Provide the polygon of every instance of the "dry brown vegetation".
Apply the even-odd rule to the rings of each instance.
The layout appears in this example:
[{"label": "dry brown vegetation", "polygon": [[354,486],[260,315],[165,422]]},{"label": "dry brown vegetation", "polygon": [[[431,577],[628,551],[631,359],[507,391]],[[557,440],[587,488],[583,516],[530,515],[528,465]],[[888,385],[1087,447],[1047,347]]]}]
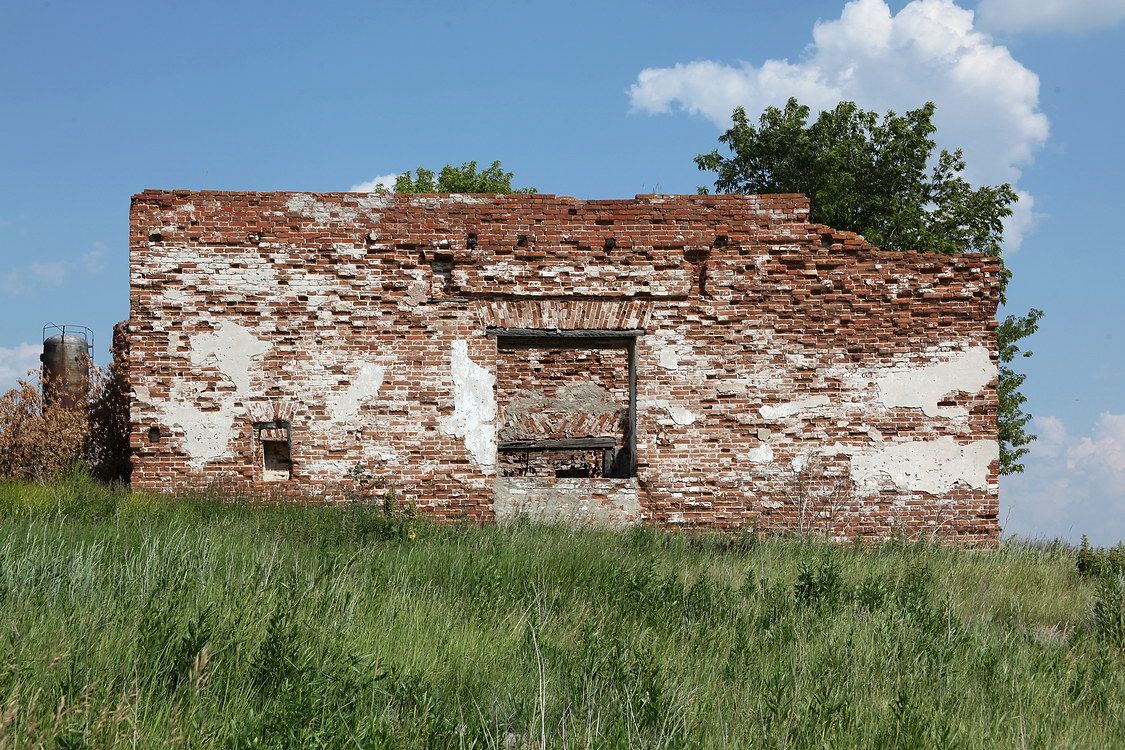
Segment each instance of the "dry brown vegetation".
[{"label": "dry brown vegetation", "polygon": [[0,477],[46,483],[79,466],[105,481],[127,480],[128,476],[128,404],[118,364],[105,368],[93,367],[87,385],[88,398],[71,405],[62,399],[49,405],[45,403],[43,381],[32,372],[14,388],[0,396]]}]

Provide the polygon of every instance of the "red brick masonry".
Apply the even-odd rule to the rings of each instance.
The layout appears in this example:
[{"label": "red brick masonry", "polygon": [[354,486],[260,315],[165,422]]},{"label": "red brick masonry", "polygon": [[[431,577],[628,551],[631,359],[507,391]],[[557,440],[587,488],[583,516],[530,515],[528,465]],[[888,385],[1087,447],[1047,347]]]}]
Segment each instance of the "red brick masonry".
[{"label": "red brick masonry", "polygon": [[[996,312],[999,268],[995,258],[877,251],[857,235],[810,224],[803,196],[639,196],[634,200],[590,201],[546,195],[398,195],[145,191],[132,201],[129,359],[134,486],[152,490],[231,480],[255,492],[334,496],[355,468],[386,478],[405,500],[438,517],[503,518],[519,514],[604,522],[811,531],[839,538],[907,533],[988,546],[998,540]],[[279,442],[286,442],[292,464],[268,465]],[[553,450],[547,440],[596,441]]]}]

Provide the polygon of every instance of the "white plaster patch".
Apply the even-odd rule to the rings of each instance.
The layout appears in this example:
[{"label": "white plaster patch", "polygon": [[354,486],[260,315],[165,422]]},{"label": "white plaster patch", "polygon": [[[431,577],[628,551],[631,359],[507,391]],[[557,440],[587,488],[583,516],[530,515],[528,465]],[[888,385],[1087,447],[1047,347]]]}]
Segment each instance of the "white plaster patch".
[{"label": "white plaster patch", "polygon": [[399,457],[392,449],[365,441],[363,448],[364,459],[378,461],[387,464],[399,464]]},{"label": "white plaster patch", "polygon": [[411,198],[411,205],[416,207],[435,208],[445,205],[460,203],[463,204],[482,204],[489,203],[490,199],[478,197],[470,194],[451,193],[445,196],[419,196]]},{"label": "white plaster patch", "polygon": [[472,361],[468,354],[468,343],[463,340],[453,341],[451,356],[451,372],[453,380],[454,412],[447,420],[442,433],[462,438],[466,448],[479,465],[492,467],[496,462],[496,448],[494,425],[497,410],[494,391],[495,377],[488,369]]},{"label": "white plaster patch", "polygon": [[697,420],[697,416],[690,410],[682,406],[674,404],[666,400],[660,399],[642,399],[641,404],[642,408],[663,410],[668,416],[674,424],[681,426],[691,425]]},{"label": "white plaster patch", "polygon": [[257,339],[246,327],[227,321],[218,322],[215,332],[191,336],[191,364],[198,367],[210,356],[216,358],[217,368],[235,384],[236,392],[240,394],[249,392],[250,378],[249,371],[252,360],[266,353],[271,347],[270,343]]},{"label": "white plaster patch", "polygon": [[889,483],[899,490],[923,492],[935,495],[944,494],[960,482],[976,489],[987,488],[990,463],[998,458],[998,443],[994,440],[984,440],[963,444],[958,443],[951,437],[945,436],[936,440],[887,443],[872,449],[851,449],[850,474],[860,494],[874,494]]},{"label": "white plaster patch", "polygon": [[352,420],[358,415],[361,405],[364,401],[374,397],[383,383],[387,367],[371,363],[364,363],[355,379],[346,390],[332,393],[327,400],[327,408],[330,421],[333,425]]},{"label": "white plaster patch", "polygon": [[751,463],[760,464],[767,464],[773,462],[775,456],[771,448],[768,444],[764,443],[749,451],[746,457]]},{"label": "white plaster patch", "polygon": [[394,201],[391,194],[369,193],[358,197],[354,209],[350,206],[335,202],[320,201],[310,194],[293,194],[287,201],[287,209],[313,220],[316,224],[325,225],[334,221],[343,222],[355,222],[362,212],[369,218],[377,221],[380,217],[375,212],[384,209]]},{"label": "white plaster patch", "polygon": [[886,408],[903,407],[921,409],[925,415],[952,418],[968,416],[964,407],[942,407],[937,404],[946,395],[957,392],[976,394],[997,376],[997,369],[990,358],[988,348],[981,346],[975,346],[957,353],[946,361],[928,365],[896,369],[876,377],[876,384],[879,394],[878,399]]},{"label": "white plaster patch", "polygon": [[[229,321],[220,321],[213,332],[192,336],[190,340],[190,360],[193,366],[202,365],[205,361],[212,360],[216,368],[234,384],[236,392],[225,394],[221,397],[211,396],[217,409],[202,410],[199,403],[204,394],[182,382],[174,382],[168,401],[153,403],[148,389],[142,386],[133,389],[139,401],[147,402],[160,410],[170,425],[179,426],[183,433],[183,445],[190,464],[195,467],[229,455],[229,443],[234,435],[234,419],[242,411],[233,407],[239,396],[250,391],[250,371],[254,360],[268,352],[272,345],[258,339],[247,328]],[[174,353],[174,339],[170,337],[169,350]]]},{"label": "white plaster patch", "polygon": [[190,464],[197,468],[208,462],[228,455],[229,442],[233,433],[234,414],[223,403],[218,411],[203,411],[193,404],[182,400],[161,403],[161,409],[169,423],[180,426],[183,431],[183,442]]},{"label": "white plaster patch", "polygon": [[829,404],[828,397],[820,395],[787,402],[777,405],[767,405],[760,407],[759,411],[762,417],[768,420],[775,420],[787,418],[802,411]]},{"label": "white plaster patch", "polygon": [[408,273],[412,280],[408,285],[404,296],[399,304],[409,307],[414,307],[426,301],[429,294],[430,286],[430,282],[424,271],[418,270],[414,270]]},{"label": "white plaster patch", "polygon": [[353,468],[353,464],[345,460],[321,460],[309,462],[304,466],[304,473],[322,479],[342,479],[348,476],[349,471]]},{"label": "white plaster patch", "polygon": [[682,330],[667,328],[661,328],[651,340],[657,356],[657,365],[663,369],[671,371],[679,370],[681,361],[693,359],[693,350]]},{"label": "white plaster patch", "polygon": [[677,370],[679,366],[679,356],[675,349],[669,346],[665,346],[658,349],[658,363],[661,368],[668,370]]},{"label": "white plaster patch", "polygon": [[818,364],[816,360],[811,357],[798,353],[790,353],[785,354],[787,363],[798,369],[815,369]]}]

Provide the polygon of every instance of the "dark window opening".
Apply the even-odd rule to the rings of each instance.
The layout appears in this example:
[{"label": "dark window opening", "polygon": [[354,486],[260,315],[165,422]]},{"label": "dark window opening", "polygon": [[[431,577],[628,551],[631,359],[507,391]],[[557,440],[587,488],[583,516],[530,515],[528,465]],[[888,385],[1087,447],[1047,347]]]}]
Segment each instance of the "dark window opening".
[{"label": "dark window opening", "polygon": [[275,440],[264,440],[262,444],[263,452],[263,476],[266,481],[281,481],[290,479],[292,475],[292,466],[290,446],[287,441]]},{"label": "dark window opening", "polygon": [[288,422],[279,421],[255,424],[260,450],[262,477],[264,481],[284,481],[292,478],[292,431]]},{"label": "dark window opening", "polygon": [[587,467],[573,467],[571,468],[561,468],[555,470],[555,478],[587,478],[595,476]]}]

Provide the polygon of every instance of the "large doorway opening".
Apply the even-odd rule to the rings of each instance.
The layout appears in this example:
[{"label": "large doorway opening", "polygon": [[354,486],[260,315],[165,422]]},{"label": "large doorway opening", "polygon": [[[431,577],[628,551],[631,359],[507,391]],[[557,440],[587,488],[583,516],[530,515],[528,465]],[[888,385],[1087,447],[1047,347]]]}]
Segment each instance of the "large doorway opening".
[{"label": "large doorway opening", "polygon": [[500,417],[497,428],[498,474],[503,477],[626,478],[636,475],[636,417],[637,337],[644,331],[566,330],[491,328],[487,332],[497,339],[497,401]]}]

